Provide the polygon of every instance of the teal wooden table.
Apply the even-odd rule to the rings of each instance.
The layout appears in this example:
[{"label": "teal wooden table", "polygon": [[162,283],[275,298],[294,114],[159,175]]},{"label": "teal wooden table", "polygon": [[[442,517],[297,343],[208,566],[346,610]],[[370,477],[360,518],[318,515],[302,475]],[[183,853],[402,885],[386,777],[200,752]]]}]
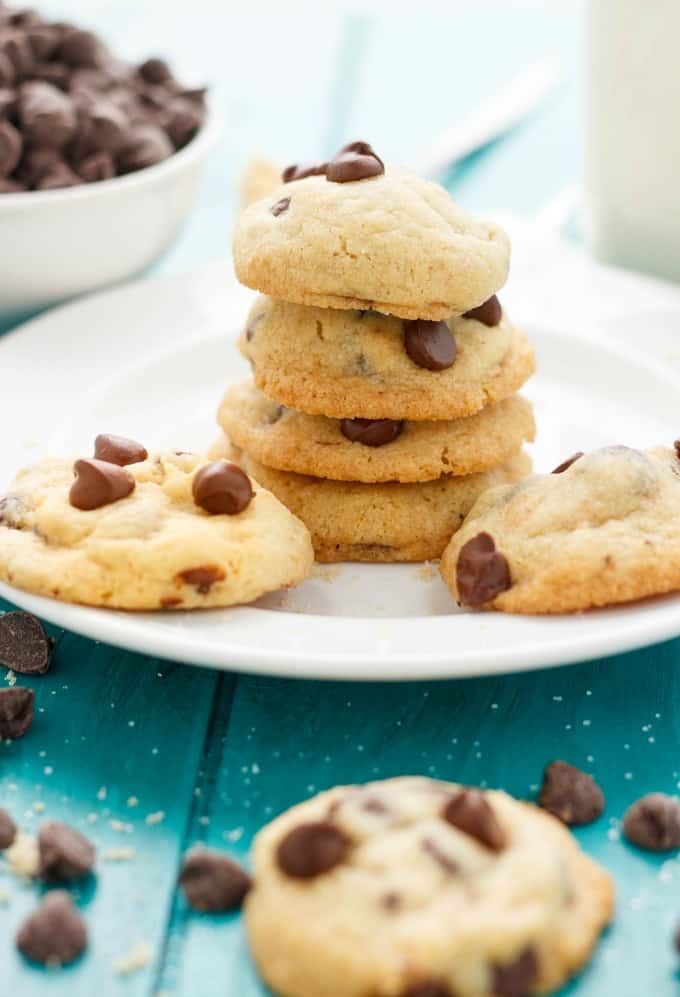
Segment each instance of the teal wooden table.
[{"label": "teal wooden table", "polygon": [[[581,997],[670,997],[678,988],[670,936],[680,912],[678,859],[636,853],[619,839],[620,817],[630,801],[648,790],[675,791],[680,783],[680,645],[676,641],[617,658],[545,672],[475,680],[385,685],[288,681],[220,674],[127,653],[52,629],[57,645],[50,674],[34,682],[38,713],[25,739],[0,745],[0,799],[29,831],[47,814],[82,827],[97,843],[101,856],[95,885],[78,898],[91,932],[91,950],[77,966],[53,974],[30,968],[16,954],[12,940],[16,927],[36,902],[36,892],[8,876],[0,879],[0,994],[4,995],[261,997],[239,918],[191,914],[175,886],[182,852],[199,840],[246,858],[253,833],[284,807],[332,784],[411,772],[504,788],[522,797],[534,794],[544,762],[559,756],[594,773],[605,789],[608,807],[599,822],[577,834],[584,847],[613,871],[618,887],[618,916],[587,972],[564,992]],[[455,3],[431,12],[423,4],[359,14],[332,8],[191,2],[62,2],[51,7],[75,18],[84,12],[132,54],[164,51],[212,82],[226,123],[221,148],[212,161],[195,217],[161,267],[175,272],[228,253],[237,176],[251,152],[265,152],[284,161],[328,154],[349,138],[366,137],[387,158],[404,158],[534,57],[553,51],[561,56],[567,77],[564,88],[541,115],[449,176],[451,190],[473,209],[531,213],[580,174],[579,120],[580,18],[574,4]],[[115,962],[141,941],[149,945],[150,963],[127,977],[115,973]]]}]

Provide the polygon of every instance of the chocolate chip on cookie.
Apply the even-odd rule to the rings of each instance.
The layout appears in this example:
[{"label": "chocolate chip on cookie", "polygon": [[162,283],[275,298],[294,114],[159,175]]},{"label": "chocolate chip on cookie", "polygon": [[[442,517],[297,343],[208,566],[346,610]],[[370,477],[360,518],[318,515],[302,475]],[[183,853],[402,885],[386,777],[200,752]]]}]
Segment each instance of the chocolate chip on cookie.
[{"label": "chocolate chip on cookie", "polygon": [[492,997],[525,997],[535,981],[538,974],[538,962],[536,954],[533,948],[527,947],[515,961],[504,965],[497,965],[493,967],[493,974]]},{"label": "chocolate chip on cookie", "polygon": [[643,849],[653,851],[664,851],[680,848],[680,804],[675,797],[659,793],[651,793],[641,798],[631,805],[624,815],[623,824],[623,832],[628,841]]},{"label": "chocolate chip on cookie", "polygon": [[63,965],[71,962],[83,952],[87,945],[87,930],[68,893],[62,890],[53,890],[46,895],[39,908],[26,919],[18,933],[16,941],[17,946],[24,956],[35,962],[50,965]]},{"label": "chocolate chip on cookie", "polygon": [[224,570],[217,566],[202,566],[181,571],[178,576],[184,583],[194,586],[200,594],[207,594],[216,582],[224,580],[226,576]]},{"label": "chocolate chip on cookie", "polygon": [[271,214],[277,217],[286,212],[291,204],[291,197],[285,197],[280,199],[271,206],[270,210]]},{"label": "chocolate chip on cookie", "polygon": [[342,862],[350,845],[350,840],[343,832],[327,821],[315,821],[298,825],[283,838],[279,844],[276,854],[277,861],[282,871],[288,876],[305,879],[315,877],[326,872]]},{"label": "chocolate chip on cookie", "polygon": [[404,342],[406,351],[411,360],[420,367],[435,371],[439,371],[449,368],[455,362],[457,351],[456,341],[447,323],[443,321],[435,322],[423,320],[413,320],[404,323]]},{"label": "chocolate chip on cookie", "polygon": [[44,674],[48,670],[54,643],[47,635],[40,621],[31,614],[23,611],[12,611],[0,617],[0,664],[18,673],[32,675]]},{"label": "chocolate chip on cookie", "polygon": [[456,875],[460,870],[458,863],[449,856],[432,837],[424,837],[421,843],[423,850],[432,857],[437,864],[449,875]]},{"label": "chocolate chip on cookie", "polygon": [[283,183],[287,183],[296,180],[312,176],[325,175],[328,165],[326,161],[321,163],[311,163],[293,164],[285,168],[282,173],[282,179]]},{"label": "chocolate chip on cookie", "polygon": [[4,850],[10,847],[16,836],[17,828],[15,823],[7,811],[0,807],[0,850]]},{"label": "chocolate chip on cookie", "polygon": [[247,508],[255,495],[249,477],[237,466],[224,460],[217,460],[206,465],[198,470],[194,478],[192,489],[195,503],[209,513],[235,515]]},{"label": "chocolate chip on cookie", "polygon": [[45,882],[63,882],[77,880],[89,874],[93,868],[95,857],[95,848],[87,838],[78,831],[59,821],[49,821],[41,826],[38,835],[39,863],[39,875]]},{"label": "chocolate chip on cookie", "polygon": [[453,997],[450,990],[447,985],[439,981],[431,980],[426,980],[410,985],[399,997]]},{"label": "chocolate chip on cookie", "polygon": [[76,508],[87,511],[94,510],[115,502],[129,495],[135,489],[135,479],[123,468],[107,461],[92,459],[79,459],[74,463],[75,480],[70,490],[69,501]]},{"label": "chocolate chip on cookie", "polygon": [[511,579],[508,563],[504,555],[496,550],[494,540],[488,533],[482,532],[467,541],[459,551],[456,568],[456,581],[460,604],[475,607],[483,605],[511,587]]},{"label": "chocolate chip on cookie", "polygon": [[469,835],[491,850],[500,851],[505,847],[506,838],[492,808],[481,791],[473,789],[463,789],[448,801],[442,813],[443,820]]},{"label": "chocolate chip on cookie", "polygon": [[471,309],[464,313],[463,317],[467,319],[472,319],[482,323],[489,327],[495,327],[500,323],[502,316],[502,308],[496,295],[494,295],[478,307]]},{"label": "chocolate chip on cookie", "polygon": [[94,458],[121,466],[125,466],[144,461],[148,458],[148,452],[143,445],[131,439],[111,434],[101,434],[96,437]]},{"label": "chocolate chip on cookie", "polygon": [[549,764],[545,769],[538,799],[539,805],[550,812],[568,826],[577,826],[589,823],[598,818],[604,810],[604,796],[599,786],[589,774],[565,762],[557,760]]},{"label": "chocolate chip on cookie", "polygon": [[0,689],[0,740],[14,740],[24,735],[31,725],[33,720],[35,695],[32,689],[16,686]]},{"label": "chocolate chip on cookie", "polygon": [[678,440],[675,440],[673,445],[676,452],[676,456],[680,459],[680,439],[676,439]]},{"label": "chocolate chip on cookie", "polygon": [[239,909],[251,885],[251,879],[239,865],[226,855],[211,849],[197,848],[189,852],[185,857],[179,877],[179,882],[191,907],[199,912],[224,912]]},{"label": "chocolate chip on cookie", "polygon": [[326,176],[328,181],[342,183],[360,180],[383,174],[385,170],[383,162],[368,143],[360,141],[356,141],[343,146],[329,162],[326,167]]},{"label": "chocolate chip on cookie", "polygon": [[373,420],[367,419],[343,419],[340,424],[340,428],[343,435],[352,442],[357,442],[369,447],[380,447],[393,441],[399,436],[403,428],[403,421],[384,419]]},{"label": "chocolate chip on cookie", "polygon": [[564,472],[583,456],[584,456],[584,453],[579,451],[574,453],[568,458],[553,469],[552,474],[559,474]]}]

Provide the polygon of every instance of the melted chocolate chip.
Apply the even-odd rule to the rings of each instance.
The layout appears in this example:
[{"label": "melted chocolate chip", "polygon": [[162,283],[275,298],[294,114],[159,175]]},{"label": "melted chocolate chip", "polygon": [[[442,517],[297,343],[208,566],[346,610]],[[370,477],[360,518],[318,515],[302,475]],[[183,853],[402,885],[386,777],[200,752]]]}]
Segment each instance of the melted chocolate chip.
[{"label": "melted chocolate chip", "polygon": [[94,458],[121,466],[125,466],[144,461],[148,458],[148,452],[141,444],[131,439],[110,434],[101,434],[96,437]]},{"label": "melted chocolate chip", "polygon": [[87,511],[97,509],[128,496],[135,489],[135,480],[125,469],[107,461],[92,459],[80,459],[75,462],[74,467],[76,478],[70,490],[69,497],[70,504],[76,508]]},{"label": "melted chocolate chip", "polygon": [[89,874],[92,870],[95,858],[95,848],[88,839],[79,832],[65,824],[58,821],[50,821],[41,826],[38,836],[39,862],[39,877],[48,882],[61,882],[77,880]]},{"label": "melted chocolate chip", "polygon": [[493,976],[492,993],[493,997],[526,997],[536,979],[538,971],[538,962],[535,951],[529,946],[519,956],[515,961],[501,966],[497,965],[493,969]]},{"label": "melted chocolate chip", "polygon": [[502,317],[502,308],[496,295],[494,295],[479,306],[464,313],[463,317],[467,319],[473,319],[489,327],[497,326],[500,322]]},{"label": "melted chocolate chip", "polygon": [[343,435],[352,442],[357,442],[369,447],[380,447],[393,441],[399,436],[403,428],[403,421],[397,421],[386,419],[375,420],[363,419],[343,419],[340,424],[340,428]]},{"label": "melted chocolate chip", "polygon": [[430,980],[425,980],[408,986],[406,990],[401,993],[400,997],[454,997],[447,985],[440,981]]},{"label": "melted chocolate chip", "polygon": [[271,206],[270,209],[271,214],[277,217],[286,212],[291,204],[291,197],[285,197],[280,199]]},{"label": "melted chocolate chip", "polygon": [[37,675],[47,672],[53,647],[53,643],[46,633],[40,621],[31,614],[21,611],[13,611],[0,617],[0,665],[22,674]]},{"label": "melted chocolate chip", "polygon": [[17,829],[16,825],[7,811],[0,807],[0,850],[6,850],[15,840]]},{"label": "melted chocolate chip", "polygon": [[223,912],[239,909],[251,885],[251,879],[244,870],[229,857],[211,849],[196,848],[185,856],[179,879],[189,905],[195,910],[202,912]]},{"label": "melted chocolate chip", "polygon": [[590,823],[602,814],[604,807],[604,797],[601,789],[589,774],[563,761],[555,761],[546,766],[538,799],[538,804],[569,826],[577,826]]},{"label": "melted chocolate chip", "polygon": [[680,804],[676,798],[660,793],[651,793],[634,802],[624,815],[623,830],[625,837],[632,843],[643,849],[653,851],[663,851],[680,848]]},{"label": "melted chocolate chip", "polygon": [[325,162],[321,163],[311,163],[293,164],[284,169],[282,173],[282,182],[286,183],[312,176],[325,175],[328,163]]},{"label": "melted chocolate chip", "polygon": [[496,550],[493,538],[487,532],[482,532],[466,542],[459,551],[456,569],[456,580],[460,604],[475,607],[483,605],[511,587],[511,580],[508,562],[502,553]]},{"label": "melted chocolate chip", "polygon": [[29,959],[40,964],[66,964],[71,962],[83,952],[87,945],[87,931],[84,923],[77,911],[69,894],[61,890],[53,890],[46,895],[38,909],[26,919],[18,933],[16,942],[18,949]]},{"label": "melted chocolate chip", "polygon": [[327,821],[316,821],[299,825],[289,832],[280,842],[276,854],[279,866],[286,875],[296,878],[313,878],[328,871],[342,862],[351,842],[344,833]]},{"label": "melted chocolate chip", "polygon": [[435,322],[422,320],[404,322],[404,342],[406,351],[410,359],[420,367],[435,371],[443,370],[452,366],[456,358],[457,348],[454,336],[446,322],[442,321]]},{"label": "melted chocolate chip", "polygon": [[192,585],[196,588],[199,594],[207,594],[210,590],[215,582],[223,580],[226,576],[224,571],[219,567],[215,566],[201,566],[180,572],[177,577],[187,584]]},{"label": "melted chocolate chip", "polygon": [[254,497],[254,492],[248,476],[236,465],[225,460],[217,460],[205,465],[197,471],[194,477],[192,489],[194,501],[199,507],[212,514],[236,515],[246,509]]},{"label": "melted chocolate chip", "polygon": [[565,471],[585,454],[582,452],[576,452],[552,470],[551,474],[559,474]]},{"label": "melted chocolate chip", "polygon": [[384,801],[375,796],[371,796],[362,801],[361,806],[362,810],[373,815],[384,815],[390,812],[390,809]]},{"label": "melted chocolate chip", "polygon": [[365,142],[357,141],[342,147],[326,167],[326,176],[328,181],[342,183],[365,179],[385,173],[384,164],[369,144]]},{"label": "melted chocolate chip", "polygon": [[474,789],[463,789],[452,797],[447,803],[443,811],[442,816],[445,821],[472,837],[486,847],[494,851],[500,851],[505,847],[506,838],[492,808],[481,791]]},{"label": "melted chocolate chip", "polygon": [[395,891],[390,891],[382,896],[381,901],[381,906],[386,910],[390,912],[394,912],[400,909],[402,902],[401,896]]},{"label": "melted chocolate chip", "polygon": [[13,740],[23,736],[30,727],[33,720],[35,695],[32,689],[16,686],[0,689],[0,740]]}]

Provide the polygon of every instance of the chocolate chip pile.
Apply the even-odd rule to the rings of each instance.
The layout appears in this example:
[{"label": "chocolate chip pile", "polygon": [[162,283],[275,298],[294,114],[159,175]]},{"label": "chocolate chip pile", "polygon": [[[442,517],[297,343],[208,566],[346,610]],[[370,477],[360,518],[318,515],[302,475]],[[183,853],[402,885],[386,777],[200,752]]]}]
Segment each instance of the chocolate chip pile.
[{"label": "chocolate chip pile", "polygon": [[199,130],[205,117],[205,90],[182,87],[162,58],[150,58],[138,66],[130,66],[115,57],[98,35],[69,23],[49,21],[30,8],[12,8],[0,3],[0,193],[56,189],[104,180],[153,166],[185,146]]}]

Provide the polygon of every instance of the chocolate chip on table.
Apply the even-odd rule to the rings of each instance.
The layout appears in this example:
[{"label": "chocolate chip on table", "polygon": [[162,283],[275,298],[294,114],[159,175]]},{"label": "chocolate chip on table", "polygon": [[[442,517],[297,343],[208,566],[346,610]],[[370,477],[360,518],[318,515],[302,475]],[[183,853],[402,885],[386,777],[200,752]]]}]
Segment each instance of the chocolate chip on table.
[{"label": "chocolate chip on table", "polygon": [[4,850],[10,847],[16,837],[17,829],[16,825],[7,811],[0,807],[0,850]]},{"label": "chocolate chip on table", "polygon": [[350,838],[328,821],[317,821],[300,824],[283,837],[277,849],[276,856],[279,867],[287,875],[294,878],[313,878],[328,871],[342,862],[350,846]]},{"label": "chocolate chip on table", "polygon": [[87,929],[69,894],[62,890],[54,890],[47,893],[39,907],[24,922],[17,935],[16,942],[18,948],[28,960],[47,965],[64,965],[76,959],[87,947]]},{"label": "chocolate chip on table", "polygon": [[236,862],[226,855],[212,849],[195,848],[185,856],[179,878],[179,882],[185,894],[188,903],[194,910],[202,912],[224,912],[239,909],[251,885],[251,878]]},{"label": "chocolate chip on table", "polygon": [[0,616],[0,665],[10,669],[19,674],[38,675],[47,673],[49,666],[54,643],[47,635],[40,621],[32,614],[22,611],[13,611]]},{"label": "chocolate chip on table", "polygon": [[131,439],[111,434],[99,434],[95,440],[95,447],[94,458],[121,466],[125,466],[144,461],[148,458],[148,452],[143,445]]},{"label": "chocolate chip on table", "polygon": [[467,319],[472,319],[482,323],[490,328],[496,326],[500,323],[502,316],[502,308],[496,295],[494,295],[479,306],[464,313],[463,317]]},{"label": "chocolate chip on table", "polygon": [[16,686],[0,688],[0,740],[14,740],[24,735],[31,725],[33,720],[35,695],[32,689]]},{"label": "chocolate chip on table", "polygon": [[325,175],[328,165],[326,161],[319,163],[309,163],[293,164],[285,168],[282,173],[282,182],[287,183],[296,180],[312,176]]},{"label": "chocolate chip on table", "polygon": [[605,803],[602,791],[593,778],[587,773],[563,761],[556,760],[545,767],[541,788],[538,797],[538,805],[548,811],[568,826],[578,826],[590,823],[599,817],[603,812]]},{"label": "chocolate chip on table", "polygon": [[564,472],[585,454],[580,451],[574,453],[568,458],[553,469],[552,474],[559,474]]},{"label": "chocolate chip on table", "polygon": [[284,197],[275,202],[270,208],[270,212],[273,216],[277,217],[284,213],[288,210],[291,201],[291,197]]},{"label": "chocolate chip on table", "polygon": [[0,120],[0,177],[6,178],[12,173],[20,161],[23,145],[23,141],[20,133],[8,120]]},{"label": "chocolate chip on table", "polygon": [[72,98],[50,83],[39,80],[23,83],[19,90],[18,116],[22,131],[26,141],[36,146],[60,150],[64,148],[74,136],[77,128],[77,117]]},{"label": "chocolate chip on table", "polygon": [[406,351],[409,357],[417,366],[434,371],[440,371],[451,367],[456,359],[457,349],[455,338],[446,322],[438,321],[415,320],[404,322],[404,342]]},{"label": "chocolate chip on table", "polygon": [[357,442],[369,447],[379,447],[390,443],[400,435],[403,429],[403,421],[398,421],[386,419],[373,420],[365,419],[342,419],[340,424],[341,433],[351,442]]},{"label": "chocolate chip on table", "polygon": [[494,851],[500,851],[505,847],[506,837],[492,808],[481,791],[474,789],[462,789],[448,800],[442,813],[442,818],[448,823],[474,838],[486,847]]},{"label": "chocolate chip on table", "polygon": [[426,980],[408,986],[406,990],[401,993],[400,997],[454,997],[447,985],[439,981],[430,980]]},{"label": "chocolate chip on table", "polygon": [[79,459],[74,463],[75,480],[70,490],[69,497],[70,504],[76,508],[86,511],[94,510],[115,502],[129,495],[135,488],[135,480],[129,472],[115,464],[97,459]]},{"label": "chocolate chip on table", "polygon": [[487,532],[482,532],[466,542],[459,551],[456,568],[456,580],[460,604],[472,607],[482,606],[512,586],[508,563],[504,555],[496,550],[493,538]]},{"label": "chocolate chip on table", "polygon": [[365,142],[357,141],[342,147],[328,163],[326,169],[326,177],[328,181],[341,183],[361,180],[385,173],[384,164],[369,144]]},{"label": "chocolate chip on table", "polygon": [[503,965],[497,965],[493,967],[492,997],[526,997],[533,985],[538,974],[538,962],[536,954],[533,948],[527,947],[514,962]]},{"label": "chocolate chip on table", "polygon": [[641,798],[631,805],[624,815],[623,824],[623,832],[628,841],[643,849],[653,851],[664,851],[680,848],[680,802],[674,797],[659,793],[651,793]]},{"label": "chocolate chip on table", "polygon": [[40,828],[38,835],[39,865],[38,874],[45,882],[65,882],[80,879],[92,872],[95,859],[95,848],[88,839],[79,832],[65,824],[58,821],[45,822]]},{"label": "chocolate chip on table", "polygon": [[195,473],[192,490],[195,503],[209,513],[235,515],[247,508],[255,495],[249,478],[238,466],[225,460],[218,460],[205,465]]}]

